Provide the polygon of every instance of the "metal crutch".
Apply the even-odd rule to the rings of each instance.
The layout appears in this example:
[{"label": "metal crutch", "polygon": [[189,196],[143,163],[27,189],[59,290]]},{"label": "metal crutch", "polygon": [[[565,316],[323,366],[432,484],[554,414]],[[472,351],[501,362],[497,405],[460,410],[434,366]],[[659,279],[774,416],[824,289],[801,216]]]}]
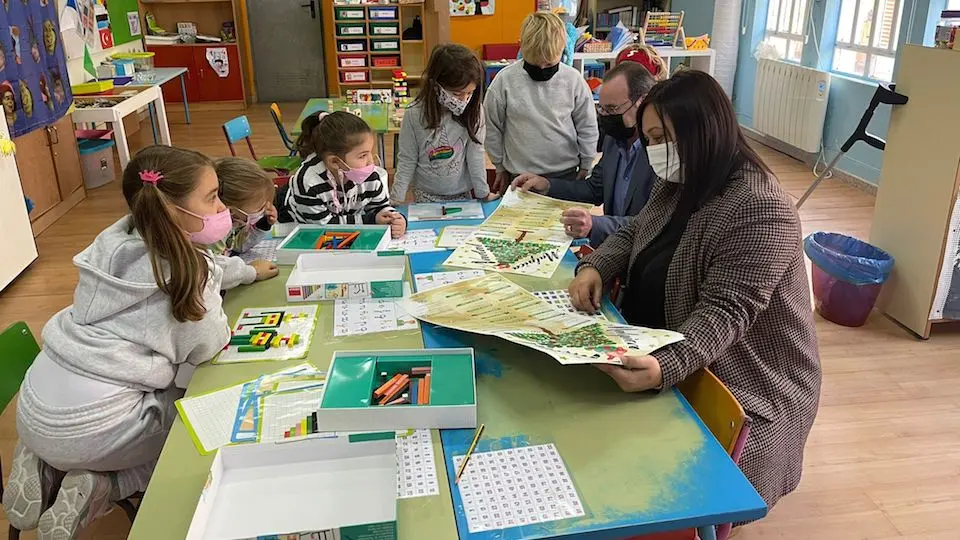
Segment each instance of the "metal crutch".
[{"label": "metal crutch", "polygon": [[900,105],[907,103],[909,97],[895,92],[895,84],[879,84],[855,131],[842,145],[839,152],[829,163],[812,184],[796,203],[796,208],[800,208],[826,176],[832,171],[838,162],[851,148],[857,141],[862,141],[881,151],[885,150],[886,141],[879,137],[868,132],[867,128],[879,104]]}]

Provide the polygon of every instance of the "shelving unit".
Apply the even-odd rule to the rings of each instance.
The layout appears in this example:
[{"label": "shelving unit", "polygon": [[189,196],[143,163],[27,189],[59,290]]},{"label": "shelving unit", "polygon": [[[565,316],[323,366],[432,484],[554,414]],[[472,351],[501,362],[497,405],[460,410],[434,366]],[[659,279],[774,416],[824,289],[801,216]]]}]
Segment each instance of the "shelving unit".
[{"label": "shelving unit", "polygon": [[327,39],[327,47],[334,52],[335,59],[332,63],[328,62],[328,91],[330,95],[345,96],[347,91],[363,88],[375,88],[392,87],[392,72],[399,69],[408,72],[410,81],[418,81],[426,63],[429,39],[426,35],[418,39],[402,39],[403,32],[412,26],[415,19],[419,17],[427,33],[428,6],[437,2],[413,4],[381,3],[339,4],[335,1],[324,3]]}]

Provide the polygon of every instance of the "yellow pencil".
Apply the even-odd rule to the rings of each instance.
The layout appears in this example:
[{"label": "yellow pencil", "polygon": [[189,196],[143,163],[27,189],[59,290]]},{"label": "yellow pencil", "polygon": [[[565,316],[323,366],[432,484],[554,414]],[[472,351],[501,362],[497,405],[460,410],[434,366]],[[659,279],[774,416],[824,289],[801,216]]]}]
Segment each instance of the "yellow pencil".
[{"label": "yellow pencil", "polygon": [[474,438],[457,473],[455,480],[455,484],[458,484],[461,477],[480,438],[485,427],[485,424],[481,424],[477,430]]}]

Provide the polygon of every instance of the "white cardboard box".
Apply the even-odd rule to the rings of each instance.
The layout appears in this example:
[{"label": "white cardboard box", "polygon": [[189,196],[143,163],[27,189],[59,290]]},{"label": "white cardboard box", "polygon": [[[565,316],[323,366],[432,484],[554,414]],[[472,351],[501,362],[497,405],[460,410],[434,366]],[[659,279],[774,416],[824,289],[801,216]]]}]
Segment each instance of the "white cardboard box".
[{"label": "white cardboard box", "polygon": [[300,256],[286,283],[286,294],[288,302],[311,302],[349,298],[401,298],[403,294],[403,282],[406,265],[406,257],[401,252],[397,255],[379,255],[375,253],[348,253],[337,255],[328,255],[324,253],[311,253]]},{"label": "white cardboard box", "polygon": [[255,538],[262,535],[324,531],[336,538],[369,538],[375,540],[396,540],[396,486],[397,478],[396,445],[394,433],[390,432],[377,440],[355,435],[326,439],[309,439],[283,444],[254,444],[222,447],[215,458],[187,534],[187,540],[233,540]]},{"label": "white cardboard box", "polygon": [[[284,241],[277,246],[277,263],[283,265],[292,265],[296,263],[299,256],[303,254],[323,254],[331,256],[338,256],[361,253],[368,253],[385,250],[391,239],[390,227],[386,225],[319,225],[299,224],[286,235]],[[309,239],[315,239],[322,232],[352,232],[359,231],[364,235],[349,250],[338,250],[332,249],[318,250],[308,246],[312,243]],[[372,238],[368,245],[360,246],[361,240],[365,245],[367,236]]]}]

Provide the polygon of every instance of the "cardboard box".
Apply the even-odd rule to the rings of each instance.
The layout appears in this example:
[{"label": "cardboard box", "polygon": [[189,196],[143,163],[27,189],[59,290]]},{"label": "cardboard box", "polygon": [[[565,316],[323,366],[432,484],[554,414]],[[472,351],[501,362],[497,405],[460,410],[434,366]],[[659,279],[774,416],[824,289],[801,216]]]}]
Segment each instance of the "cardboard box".
[{"label": "cardboard box", "polygon": [[[277,248],[277,263],[284,265],[295,265],[300,254],[321,253],[337,255],[342,255],[358,253],[370,253],[384,250],[391,239],[390,227],[386,225],[297,225]],[[316,244],[323,235],[329,233],[348,233],[359,231],[360,235],[346,250],[330,249],[317,249]]]},{"label": "cardboard box", "polygon": [[347,253],[341,254],[311,253],[300,256],[286,283],[286,294],[288,302],[312,302],[350,298],[401,298],[403,294],[403,282],[406,265],[406,257],[400,252],[368,253]]},{"label": "cardboard box", "polygon": [[215,458],[186,536],[187,540],[232,540],[279,534],[323,531],[335,538],[361,538],[373,540],[396,540],[396,479],[397,470],[395,432],[357,434],[329,439],[307,439],[291,443],[228,446],[221,448]]},{"label": "cardboard box", "polygon": [[[359,351],[335,351],[328,373],[327,382],[317,415],[318,423],[331,431],[392,430],[431,428],[452,429],[475,428],[477,424],[476,399],[476,383],[473,348],[452,349]],[[431,367],[429,404],[415,405],[379,405],[373,400],[372,393],[387,380],[399,372],[408,372],[412,367]]]}]

